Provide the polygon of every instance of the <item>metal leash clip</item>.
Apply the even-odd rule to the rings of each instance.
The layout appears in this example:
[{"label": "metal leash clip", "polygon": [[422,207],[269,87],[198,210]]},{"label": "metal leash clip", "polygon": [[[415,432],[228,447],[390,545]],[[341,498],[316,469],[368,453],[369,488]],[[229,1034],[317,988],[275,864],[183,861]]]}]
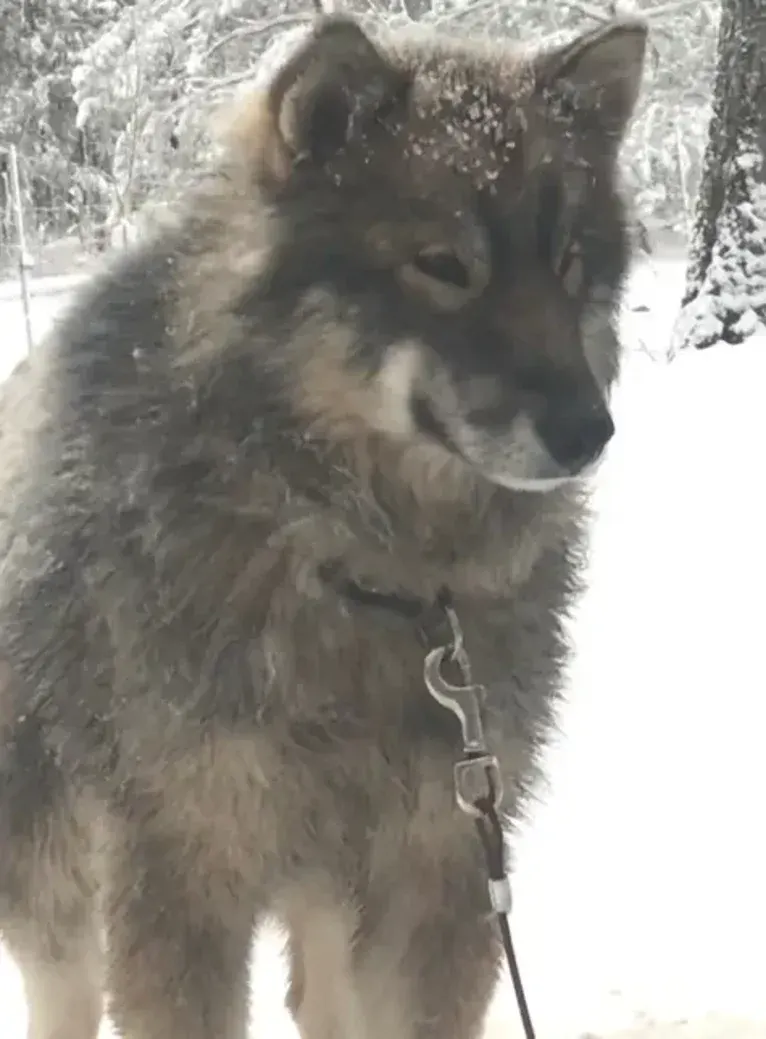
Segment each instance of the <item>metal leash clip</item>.
[{"label": "metal leash clip", "polygon": [[[445,607],[452,631],[453,645],[435,648],[426,655],[424,666],[424,681],[431,695],[442,705],[456,715],[461,725],[464,756],[454,765],[455,787],[457,804],[465,812],[475,818],[481,818],[486,815],[487,808],[499,809],[503,796],[502,781],[497,757],[489,753],[485,740],[481,709],[486,693],[484,686],[472,683],[470,664],[463,642],[463,633],[454,610],[450,607]],[[453,686],[443,677],[442,666],[448,655],[450,660],[458,666],[465,682],[464,686]]]},{"label": "metal leash clip", "polygon": [[[508,917],[511,910],[511,892],[501,820],[499,814],[503,793],[501,775],[497,758],[488,751],[482,721],[482,705],[487,692],[483,686],[472,682],[470,662],[463,643],[463,633],[454,610],[448,605],[444,605],[452,631],[452,644],[434,649],[427,654],[424,664],[424,679],[426,687],[437,702],[454,713],[460,722],[463,740],[463,756],[454,766],[456,799],[459,808],[473,818],[484,849],[488,874],[488,892],[491,905],[497,916],[502,941],[526,1039],[535,1039],[535,1032],[525,994],[512,940]],[[464,684],[456,687],[445,680],[441,668],[447,660],[458,667]]]}]

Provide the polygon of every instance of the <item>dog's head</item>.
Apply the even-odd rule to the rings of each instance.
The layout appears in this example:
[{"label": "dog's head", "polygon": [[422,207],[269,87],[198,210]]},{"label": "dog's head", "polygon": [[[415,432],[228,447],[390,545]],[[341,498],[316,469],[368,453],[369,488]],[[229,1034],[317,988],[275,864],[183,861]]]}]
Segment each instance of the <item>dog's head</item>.
[{"label": "dog's head", "polygon": [[329,429],[370,429],[409,444],[416,442],[461,459],[496,484],[515,489],[547,489],[584,472],[598,458],[614,431],[606,395],[617,368],[617,346],[610,319],[628,257],[622,207],[615,186],[616,155],[640,86],[646,32],[639,22],[617,21],[557,48],[530,54],[492,45],[464,45],[423,34],[373,39],[348,18],[323,20],[273,80],[260,108],[245,105],[235,134],[250,175],[267,198],[277,231],[268,285],[289,305],[294,356],[293,392],[299,408]]}]

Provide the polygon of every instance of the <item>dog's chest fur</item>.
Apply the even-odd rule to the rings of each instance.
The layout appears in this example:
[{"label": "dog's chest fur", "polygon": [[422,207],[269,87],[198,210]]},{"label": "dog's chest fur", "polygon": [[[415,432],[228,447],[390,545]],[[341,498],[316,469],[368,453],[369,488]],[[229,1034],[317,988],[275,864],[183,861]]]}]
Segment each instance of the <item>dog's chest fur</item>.
[{"label": "dog's chest fur", "polygon": [[[150,572],[142,576],[134,558],[118,563],[117,586],[97,566],[92,584],[101,612],[109,616],[118,687],[142,682],[141,696],[124,696],[129,711],[119,719],[122,730],[143,730],[142,707],[153,688],[163,690],[153,716],[166,719],[165,744],[188,745],[189,735],[210,728],[255,741],[269,783],[302,761],[310,772],[343,778],[344,797],[374,785],[365,778],[373,760],[396,782],[412,789],[425,762],[432,762],[443,790],[449,790],[452,764],[461,747],[458,721],[429,696],[422,676],[426,651],[450,633],[430,606],[444,586],[452,593],[477,680],[487,685],[487,731],[514,789],[524,786],[555,695],[562,652],[560,614],[572,591],[573,561],[569,553],[576,526],[572,501],[551,499],[547,514],[534,509],[535,523],[524,514],[524,505],[501,494],[467,508],[446,500],[426,506],[383,481],[375,495],[327,471],[324,504],[313,503],[275,471],[254,476],[263,510],[261,517],[223,511],[203,496],[186,500],[183,515],[198,518],[200,539],[195,541],[190,523],[176,539],[166,514],[153,513],[139,534],[166,598],[152,600]],[[422,602],[429,621],[357,602],[343,591],[343,581]]]}]

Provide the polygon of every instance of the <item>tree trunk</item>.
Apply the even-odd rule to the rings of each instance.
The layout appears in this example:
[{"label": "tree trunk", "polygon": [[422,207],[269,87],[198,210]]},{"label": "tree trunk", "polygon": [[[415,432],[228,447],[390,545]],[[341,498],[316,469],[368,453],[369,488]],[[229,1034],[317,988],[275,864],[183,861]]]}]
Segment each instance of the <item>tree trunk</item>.
[{"label": "tree trunk", "polygon": [[674,347],[704,348],[719,342],[737,343],[759,330],[766,331],[766,0],[723,0],[718,40],[718,59],[711,118],[690,250],[686,287],[680,315],[674,333]]}]

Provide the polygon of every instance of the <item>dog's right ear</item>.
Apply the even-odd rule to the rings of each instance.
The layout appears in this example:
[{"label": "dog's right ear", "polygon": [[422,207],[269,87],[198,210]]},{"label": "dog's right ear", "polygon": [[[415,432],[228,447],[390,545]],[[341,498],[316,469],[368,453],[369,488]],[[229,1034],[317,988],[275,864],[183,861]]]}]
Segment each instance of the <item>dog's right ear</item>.
[{"label": "dog's right ear", "polygon": [[408,85],[404,73],[394,68],[355,21],[345,17],[327,17],[316,23],[309,38],[287,62],[268,87],[260,111],[241,112],[235,132],[240,146],[248,144],[244,138],[249,131],[255,137],[248,143],[251,150],[255,145],[270,174],[280,180],[286,180],[295,168],[309,164],[320,167],[362,134],[372,118],[388,109],[404,96]]}]

